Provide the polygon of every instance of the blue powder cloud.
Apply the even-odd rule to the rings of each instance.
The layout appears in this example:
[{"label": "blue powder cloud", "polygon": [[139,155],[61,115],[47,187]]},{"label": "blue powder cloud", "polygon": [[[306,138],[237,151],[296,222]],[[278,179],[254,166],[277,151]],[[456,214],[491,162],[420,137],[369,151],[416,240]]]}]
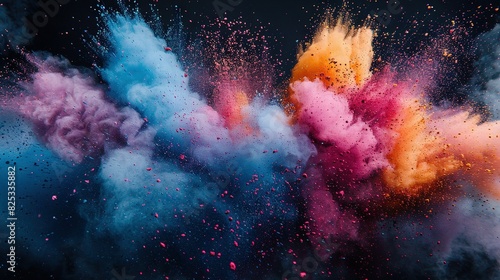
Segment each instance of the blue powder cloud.
[{"label": "blue powder cloud", "polygon": [[[194,275],[205,275],[219,279],[239,279],[245,271],[259,265],[259,258],[275,261],[277,256],[269,253],[267,257],[257,252],[281,245],[294,231],[294,223],[299,219],[297,205],[300,196],[295,181],[300,175],[302,167],[314,150],[306,135],[300,133],[298,128],[289,125],[289,119],[279,106],[267,104],[264,100],[257,98],[246,108],[251,124],[258,132],[252,137],[233,139],[218,113],[198,94],[190,90],[188,78],[174,52],[164,50],[165,40],[155,37],[154,33],[141,18],[117,15],[107,17],[109,47],[106,65],[100,70],[110,89],[110,95],[118,102],[129,105],[147,119],[148,130],[156,133],[152,145],[136,145],[107,152],[102,159],[99,176],[102,186],[100,197],[102,212],[87,219],[91,228],[99,228],[99,234],[112,236],[120,251],[132,254],[144,246],[158,248],[167,256],[172,254],[184,261],[176,264]],[[239,268],[236,273],[229,269],[229,262],[235,262]]]}]

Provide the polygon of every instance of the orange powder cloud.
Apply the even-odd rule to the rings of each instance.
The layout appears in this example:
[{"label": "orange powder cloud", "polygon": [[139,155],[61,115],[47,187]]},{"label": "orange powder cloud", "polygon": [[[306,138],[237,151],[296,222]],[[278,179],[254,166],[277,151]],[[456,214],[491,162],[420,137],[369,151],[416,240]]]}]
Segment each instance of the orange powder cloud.
[{"label": "orange powder cloud", "polygon": [[301,51],[298,56],[298,61],[292,71],[291,83],[300,80],[306,77],[311,81],[318,78],[324,83],[327,88],[333,87],[336,92],[340,92],[344,89],[356,86],[360,86],[371,77],[370,67],[372,62],[373,54],[372,44],[373,36],[373,31],[365,26],[358,29],[354,29],[350,27],[341,20],[337,20],[337,22],[332,26],[325,22],[314,37],[312,43],[307,47],[305,51]]},{"label": "orange powder cloud", "polygon": [[432,121],[426,107],[416,98],[401,100],[402,104],[398,119],[394,120],[393,129],[398,133],[393,147],[387,156],[390,166],[382,171],[382,177],[389,190],[410,195],[416,195],[431,188],[435,182],[444,176],[449,175],[458,170],[462,164],[460,160],[457,160],[452,152],[439,134],[429,129]]},{"label": "orange powder cloud", "polygon": [[[308,78],[311,82],[317,78],[323,82],[326,88],[332,88],[336,93],[341,93],[345,90],[360,87],[371,77],[371,73],[370,69],[373,57],[373,50],[372,46],[373,36],[373,31],[365,26],[358,29],[351,28],[348,24],[339,19],[333,24],[327,21],[323,23],[314,37],[311,44],[304,50],[299,51],[298,56],[298,62],[292,70],[292,75],[290,80],[290,84]],[[285,103],[288,113],[292,113],[298,109],[300,105],[294,97],[293,89],[289,88],[289,97],[285,99]]]}]

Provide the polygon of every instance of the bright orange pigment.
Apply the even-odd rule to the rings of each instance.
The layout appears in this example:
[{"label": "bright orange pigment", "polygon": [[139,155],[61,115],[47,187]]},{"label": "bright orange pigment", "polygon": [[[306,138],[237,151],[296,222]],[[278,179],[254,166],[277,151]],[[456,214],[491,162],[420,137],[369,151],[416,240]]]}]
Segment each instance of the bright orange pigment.
[{"label": "bright orange pigment", "polygon": [[[297,81],[303,80],[306,78],[312,81],[318,78],[324,83],[327,88],[332,88],[335,92],[340,93],[346,90],[362,86],[371,76],[370,68],[373,57],[373,50],[372,46],[373,36],[373,31],[365,26],[358,29],[351,28],[348,24],[341,19],[331,24],[329,20],[323,23],[314,37],[311,44],[304,50],[300,50],[297,56],[299,60],[292,70],[292,75],[290,80],[290,84]],[[289,88],[289,96],[284,100],[288,114],[290,114],[299,109],[300,105],[295,99],[293,95],[293,90]]]},{"label": "bright orange pigment", "polygon": [[382,170],[382,176],[385,183],[391,190],[401,193],[401,192],[412,195],[427,190],[432,187],[435,182],[444,176],[449,175],[458,170],[462,164],[461,161],[456,159],[453,154],[440,135],[429,130],[429,126],[432,121],[427,112],[427,108],[417,99],[402,100],[402,106],[399,117],[394,123],[393,127],[398,136],[393,147],[387,156],[391,166]]},{"label": "bright orange pigment", "polygon": [[333,26],[325,22],[314,37],[312,42],[304,51],[300,51],[297,63],[293,69],[290,83],[307,78],[311,80],[318,78],[324,83],[327,88],[332,87],[336,92],[340,92],[345,89],[363,85],[371,76],[370,68],[373,56],[372,42],[373,38],[373,31],[365,26],[358,29],[353,29],[339,19]]}]

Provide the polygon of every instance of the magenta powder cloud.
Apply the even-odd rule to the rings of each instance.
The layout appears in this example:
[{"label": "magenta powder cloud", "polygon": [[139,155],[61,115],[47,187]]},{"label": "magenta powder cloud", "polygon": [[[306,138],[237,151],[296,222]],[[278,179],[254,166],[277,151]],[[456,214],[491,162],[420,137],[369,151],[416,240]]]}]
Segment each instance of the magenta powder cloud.
[{"label": "magenta powder cloud", "polygon": [[302,104],[302,111],[298,118],[298,122],[309,128],[311,136],[317,140],[319,153],[317,162],[322,165],[327,172],[331,171],[337,174],[343,174],[343,179],[354,180],[366,178],[373,172],[388,165],[384,155],[378,148],[378,141],[369,124],[354,116],[354,112],[350,108],[346,97],[326,89],[321,80],[296,82],[292,85],[297,101]]}]

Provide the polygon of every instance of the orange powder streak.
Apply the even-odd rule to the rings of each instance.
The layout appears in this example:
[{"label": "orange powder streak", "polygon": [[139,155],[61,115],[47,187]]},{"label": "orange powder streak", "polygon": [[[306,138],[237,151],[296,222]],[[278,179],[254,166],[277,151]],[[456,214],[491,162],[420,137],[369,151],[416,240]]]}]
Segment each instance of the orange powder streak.
[{"label": "orange powder streak", "polygon": [[314,37],[312,42],[305,51],[299,53],[298,61],[292,71],[291,83],[301,80],[306,76],[310,81],[318,78],[324,83],[326,87],[333,87],[336,92],[340,92],[344,89],[362,86],[371,76],[370,68],[373,56],[372,42],[373,38],[373,31],[366,27],[355,29],[351,28],[339,20],[332,26],[325,22]]},{"label": "orange powder streak", "polygon": [[[345,90],[361,87],[371,76],[370,69],[373,57],[373,50],[372,45],[373,35],[373,31],[365,26],[358,29],[354,29],[340,19],[332,25],[328,22],[323,23],[314,37],[311,44],[305,50],[299,51],[297,63],[293,69],[290,84],[294,82],[307,78],[312,81],[318,78],[324,83],[327,88],[333,87],[336,93],[341,93]],[[293,96],[293,91],[289,88],[289,97],[284,101],[288,105],[292,105],[288,112],[290,113],[298,109],[299,105]]]},{"label": "orange powder streak", "polygon": [[449,175],[458,170],[462,163],[455,158],[439,134],[431,132],[429,128],[431,121],[426,109],[417,98],[402,100],[403,105],[398,118],[394,124],[394,129],[398,135],[393,147],[387,156],[391,166],[382,170],[382,177],[389,190],[399,193],[404,193],[410,195],[416,195],[433,187],[433,184],[444,176]]}]

